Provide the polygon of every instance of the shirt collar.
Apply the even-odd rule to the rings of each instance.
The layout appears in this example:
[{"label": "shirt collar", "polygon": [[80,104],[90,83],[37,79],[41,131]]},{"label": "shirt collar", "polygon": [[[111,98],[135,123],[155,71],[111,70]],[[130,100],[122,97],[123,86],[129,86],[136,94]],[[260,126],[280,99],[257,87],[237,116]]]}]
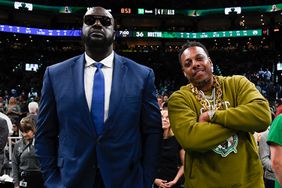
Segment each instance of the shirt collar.
[{"label": "shirt collar", "polygon": [[[99,62],[100,63],[101,63],[105,66],[111,68],[113,67],[114,51],[112,51],[112,53],[108,56]],[[85,54],[85,60],[86,62],[85,67],[93,66],[91,65],[98,62],[96,62],[96,61],[91,58],[91,57],[86,54],[86,51]]]}]

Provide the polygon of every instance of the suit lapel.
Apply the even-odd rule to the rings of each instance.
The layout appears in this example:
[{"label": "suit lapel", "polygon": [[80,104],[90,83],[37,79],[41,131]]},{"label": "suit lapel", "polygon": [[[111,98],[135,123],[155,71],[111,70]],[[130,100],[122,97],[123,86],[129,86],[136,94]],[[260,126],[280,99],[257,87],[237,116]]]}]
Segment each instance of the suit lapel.
[{"label": "suit lapel", "polygon": [[113,121],[114,115],[115,110],[117,109],[121,100],[123,92],[125,88],[125,79],[127,71],[128,67],[127,69],[126,63],[122,58],[122,57],[116,54],[115,53],[114,62],[114,67],[113,74],[111,91],[110,98],[110,102],[108,118],[105,124],[105,129],[109,129],[113,124],[114,123],[110,123]]},{"label": "suit lapel", "polygon": [[77,105],[75,108],[79,109],[79,115],[81,118],[82,119],[86,120],[88,125],[90,129],[90,132],[95,134],[96,137],[96,132],[93,123],[88,106],[85,93],[84,80],[84,75],[85,57],[83,53],[76,61],[75,60],[71,67],[72,71],[72,81],[74,89],[75,97],[74,97],[78,102],[77,101]]},{"label": "suit lapel", "polygon": [[[108,118],[105,123],[104,132],[111,128],[113,124],[115,110],[117,109],[120,104],[123,92],[125,88],[125,78],[127,73],[127,69],[126,62],[119,55],[115,54],[114,58],[113,73],[111,91],[110,98],[110,102]],[[77,109],[80,109],[80,115],[82,119],[85,119],[90,127],[91,131],[96,138],[96,133],[95,129],[88,106],[86,99],[85,93],[84,82],[84,73],[85,59],[84,54],[79,57],[77,61],[74,61],[71,66],[72,72],[72,81],[74,85],[75,94],[75,98],[79,101]]]}]

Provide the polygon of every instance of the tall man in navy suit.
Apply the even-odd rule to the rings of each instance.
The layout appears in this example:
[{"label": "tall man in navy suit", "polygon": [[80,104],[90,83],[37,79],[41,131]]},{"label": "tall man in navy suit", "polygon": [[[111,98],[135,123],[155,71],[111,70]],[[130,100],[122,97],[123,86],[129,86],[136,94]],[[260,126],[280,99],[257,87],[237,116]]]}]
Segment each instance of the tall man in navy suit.
[{"label": "tall man in navy suit", "polygon": [[[40,161],[46,188],[146,188],[150,188],[154,179],[155,169],[162,134],[161,119],[156,97],[156,90],[154,84],[154,73],[150,68],[140,65],[129,59],[118,55],[113,50],[113,42],[115,38],[114,19],[108,11],[101,7],[94,7],[87,11],[83,19],[82,37],[85,47],[85,53],[54,65],[47,67],[43,80],[42,97],[40,104],[35,145],[37,155]],[[103,75],[104,83],[104,105],[102,127],[97,128],[101,123],[94,118],[97,105],[92,105],[96,90],[92,91],[96,81],[96,72]],[[102,63],[101,67],[95,66]]]}]

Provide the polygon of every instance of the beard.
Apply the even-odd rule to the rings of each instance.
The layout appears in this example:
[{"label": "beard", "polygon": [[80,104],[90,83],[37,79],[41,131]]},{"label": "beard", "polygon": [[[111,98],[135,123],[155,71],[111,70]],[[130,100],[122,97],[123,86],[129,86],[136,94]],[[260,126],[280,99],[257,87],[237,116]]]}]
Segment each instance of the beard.
[{"label": "beard", "polygon": [[112,35],[112,36],[108,38],[104,37],[99,39],[93,39],[92,37],[83,35],[82,38],[82,40],[87,48],[97,50],[102,50],[102,51],[109,48],[113,43],[114,41],[114,35]]},{"label": "beard", "polygon": [[197,81],[197,80],[192,78],[191,80],[190,78],[190,83],[191,83],[200,90],[201,90],[211,83],[211,77],[210,78],[203,80]]}]

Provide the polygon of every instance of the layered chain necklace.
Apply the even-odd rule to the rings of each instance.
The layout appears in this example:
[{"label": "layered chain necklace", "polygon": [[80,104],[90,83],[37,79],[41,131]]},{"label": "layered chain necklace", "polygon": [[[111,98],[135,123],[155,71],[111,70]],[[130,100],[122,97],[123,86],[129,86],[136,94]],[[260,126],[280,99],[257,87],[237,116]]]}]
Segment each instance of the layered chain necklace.
[{"label": "layered chain necklace", "polygon": [[210,96],[206,96],[202,90],[198,90],[196,87],[191,84],[191,88],[192,92],[201,105],[202,106],[201,113],[206,111],[213,110],[223,109],[222,98],[222,89],[218,79],[216,76],[213,76],[213,86],[212,95]]},{"label": "layered chain necklace", "polygon": [[[191,84],[191,89],[196,98],[202,106],[201,110],[201,113],[208,111],[213,110],[213,111],[222,109],[224,108],[223,104],[225,104],[226,109],[227,107],[227,103],[231,104],[228,102],[223,102],[222,97],[222,89],[217,76],[213,76],[213,86],[212,95],[210,96],[206,96],[203,91],[199,90]],[[238,136],[239,135],[235,134],[230,137],[216,147],[212,149],[214,152],[222,156],[223,157],[227,157],[231,152],[237,153],[237,147],[239,140]]]}]

